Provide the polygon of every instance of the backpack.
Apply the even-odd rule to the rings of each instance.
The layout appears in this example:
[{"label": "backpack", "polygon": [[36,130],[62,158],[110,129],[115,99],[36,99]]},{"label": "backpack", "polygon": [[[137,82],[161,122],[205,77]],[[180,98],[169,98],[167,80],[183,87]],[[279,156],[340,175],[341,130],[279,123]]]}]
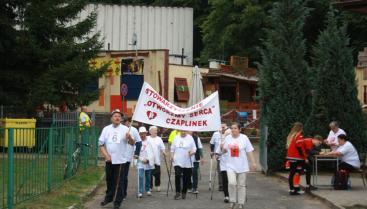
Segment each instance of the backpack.
[{"label": "backpack", "polygon": [[336,171],[333,178],[333,186],[335,190],[347,190],[348,188],[348,186],[349,174],[347,170],[338,170],[340,171]]}]

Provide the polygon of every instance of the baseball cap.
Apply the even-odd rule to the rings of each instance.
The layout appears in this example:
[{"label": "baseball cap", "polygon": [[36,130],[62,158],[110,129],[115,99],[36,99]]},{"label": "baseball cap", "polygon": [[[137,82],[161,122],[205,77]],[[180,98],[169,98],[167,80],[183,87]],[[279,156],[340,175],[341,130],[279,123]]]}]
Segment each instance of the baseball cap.
[{"label": "baseball cap", "polygon": [[145,127],[143,126],[139,128],[139,133],[146,133],[147,131]]},{"label": "baseball cap", "polygon": [[124,114],[118,109],[114,109],[111,113],[111,117],[112,116],[116,113],[119,113],[123,118]]}]

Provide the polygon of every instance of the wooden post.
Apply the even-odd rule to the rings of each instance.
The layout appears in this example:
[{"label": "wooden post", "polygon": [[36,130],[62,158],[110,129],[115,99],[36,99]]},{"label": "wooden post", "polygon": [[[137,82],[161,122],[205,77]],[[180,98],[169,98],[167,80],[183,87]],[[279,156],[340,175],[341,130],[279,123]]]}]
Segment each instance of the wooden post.
[{"label": "wooden post", "polygon": [[240,84],[238,80],[236,82],[236,98],[238,111],[240,111]]}]

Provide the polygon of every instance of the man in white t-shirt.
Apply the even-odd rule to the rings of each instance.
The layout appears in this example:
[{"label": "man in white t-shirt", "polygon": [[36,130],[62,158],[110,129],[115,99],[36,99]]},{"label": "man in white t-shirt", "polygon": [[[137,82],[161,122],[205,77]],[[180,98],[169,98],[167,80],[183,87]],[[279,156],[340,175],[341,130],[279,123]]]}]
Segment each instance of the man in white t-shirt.
[{"label": "man in white t-shirt", "polygon": [[329,124],[330,130],[329,134],[326,140],[324,140],[324,143],[329,146],[330,146],[333,151],[335,151],[337,148],[339,144],[338,141],[338,136],[342,134],[346,135],[345,131],[343,129],[339,128],[339,125],[337,121],[333,121]]},{"label": "man in white t-shirt", "polygon": [[106,175],[107,191],[103,202],[101,202],[101,207],[106,205],[114,200],[114,209],[118,209],[123,201],[123,176],[126,171],[124,169],[128,159],[125,153],[128,151],[129,144],[134,142],[131,136],[128,132],[128,128],[120,124],[121,123],[122,113],[117,109],[111,112],[111,120],[112,124],[107,126],[103,128],[102,132],[99,138],[99,144],[101,153],[105,159],[106,163],[106,170],[105,168]]},{"label": "man in white t-shirt", "polygon": [[211,158],[216,158],[217,162],[217,172],[216,170],[218,177],[218,189],[219,191],[223,191],[223,186],[221,173],[220,164],[220,157],[217,155],[215,155],[215,152],[218,148],[222,141],[224,141],[224,139],[226,135],[226,131],[230,130],[225,123],[222,123],[221,126],[221,130],[219,131],[214,132],[210,141],[210,145],[211,155],[210,153]]},{"label": "man in white t-shirt", "polygon": [[341,158],[341,162],[339,166],[340,171],[341,170],[345,170],[350,171],[355,170],[360,168],[360,161],[358,153],[354,146],[349,142],[346,136],[347,135],[342,134],[338,136],[339,146],[336,150],[326,155],[337,156]]},{"label": "man in white t-shirt", "polygon": [[[180,134],[175,137],[171,146],[171,154],[175,172],[175,180],[176,194],[174,198],[176,200],[181,198],[184,199],[186,198],[187,188],[188,188],[193,166],[191,156],[195,155],[196,151],[196,146],[193,137],[185,131],[180,131]],[[182,177],[182,186],[181,183],[181,175]]]},{"label": "man in white t-shirt", "polygon": [[160,192],[161,191],[160,187],[161,183],[161,158],[160,154],[162,153],[166,158],[165,146],[163,142],[162,138],[157,135],[158,131],[158,128],[155,126],[151,126],[149,129],[150,136],[148,136],[148,140],[150,140],[152,144],[154,149],[155,161],[155,167],[153,172],[152,173],[151,184],[151,188],[153,188],[153,177],[154,179],[154,185],[156,189],[156,191]]}]

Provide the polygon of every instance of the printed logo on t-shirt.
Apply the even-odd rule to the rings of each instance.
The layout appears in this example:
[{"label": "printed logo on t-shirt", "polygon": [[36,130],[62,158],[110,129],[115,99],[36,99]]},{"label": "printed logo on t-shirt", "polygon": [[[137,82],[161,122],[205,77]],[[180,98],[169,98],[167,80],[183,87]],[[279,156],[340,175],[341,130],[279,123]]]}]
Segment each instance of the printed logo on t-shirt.
[{"label": "printed logo on t-shirt", "polygon": [[239,145],[237,144],[231,144],[229,145],[230,153],[231,157],[239,157]]}]

